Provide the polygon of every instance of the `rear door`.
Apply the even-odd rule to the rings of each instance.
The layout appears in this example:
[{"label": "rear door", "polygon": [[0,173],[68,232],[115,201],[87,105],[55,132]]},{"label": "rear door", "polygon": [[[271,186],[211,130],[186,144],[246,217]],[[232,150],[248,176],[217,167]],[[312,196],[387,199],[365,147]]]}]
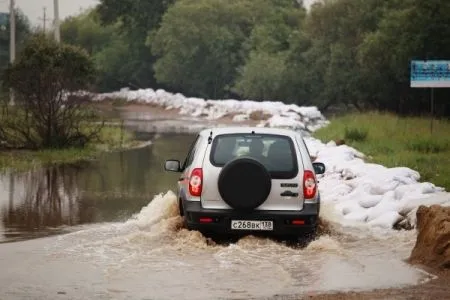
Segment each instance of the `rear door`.
[{"label": "rear door", "polygon": [[[302,160],[297,154],[299,150],[298,145],[289,136],[266,134],[244,134],[229,134],[216,136],[208,147],[203,161],[204,185],[201,199],[203,208],[220,209],[232,209],[223,200],[220,195],[218,188],[218,179],[223,166],[229,161],[238,157],[249,156],[257,159],[266,166],[270,173],[272,178],[272,186],[271,191],[267,199],[257,210],[301,210],[303,207],[302,181],[303,167]],[[256,140],[261,141],[264,146],[261,155],[252,152],[251,146]]]}]

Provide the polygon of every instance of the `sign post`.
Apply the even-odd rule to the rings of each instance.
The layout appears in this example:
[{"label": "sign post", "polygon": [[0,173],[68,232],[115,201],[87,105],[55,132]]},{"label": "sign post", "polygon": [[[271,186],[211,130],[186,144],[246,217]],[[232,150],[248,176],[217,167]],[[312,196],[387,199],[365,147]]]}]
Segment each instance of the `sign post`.
[{"label": "sign post", "polygon": [[411,88],[431,88],[431,121],[430,128],[432,134],[433,132],[434,106],[434,88],[450,88],[450,60],[412,60],[411,63],[411,73],[410,84]]}]

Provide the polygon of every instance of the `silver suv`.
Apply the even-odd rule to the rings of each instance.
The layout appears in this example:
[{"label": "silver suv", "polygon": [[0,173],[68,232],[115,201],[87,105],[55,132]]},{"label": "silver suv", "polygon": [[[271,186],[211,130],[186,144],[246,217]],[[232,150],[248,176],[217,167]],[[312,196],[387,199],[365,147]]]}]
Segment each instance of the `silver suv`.
[{"label": "silver suv", "polygon": [[183,173],[178,182],[178,197],[180,213],[184,218],[186,227],[191,230],[197,230],[203,233],[228,234],[239,234],[271,233],[276,235],[301,237],[315,235],[320,207],[320,195],[318,190],[316,174],[324,174],[325,164],[312,161],[301,133],[284,129],[249,127],[227,127],[202,130],[197,136],[191,147],[183,164],[178,160],[166,160],[164,170]]}]

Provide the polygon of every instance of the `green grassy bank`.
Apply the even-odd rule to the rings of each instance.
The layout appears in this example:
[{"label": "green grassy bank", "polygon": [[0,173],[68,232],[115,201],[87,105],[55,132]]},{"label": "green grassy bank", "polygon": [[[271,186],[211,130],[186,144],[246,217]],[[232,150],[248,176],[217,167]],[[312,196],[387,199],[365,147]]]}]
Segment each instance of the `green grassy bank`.
[{"label": "green grassy bank", "polygon": [[134,135],[120,126],[109,125],[105,125],[99,134],[99,139],[90,143],[83,148],[55,149],[49,149],[37,151],[19,150],[0,150],[0,171],[8,169],[13,169],[17,171],[25,171],[35,167],[39,167],[51,164],[62,163],[70,163],[88,159],[94,158],[102,152],[127,148],[133,147],[139,144],[134,138]]},{"label": "green grassy bank", "polygon": [[450,191],[450,122],[446,120],[434,120],[432,134],[430,128],[431,119],[425,118],[401,118],[395,115],[380,113],[365,113],[363,114],[350,114],[345,116],[333,118],[330,125],[315,132],[314,136],[325,142],[332,140],[344,140],[346,144],[362,152],[367,156],[369,161],[391,167],[405,166],[420,172],[422,181],[429,181]]}]

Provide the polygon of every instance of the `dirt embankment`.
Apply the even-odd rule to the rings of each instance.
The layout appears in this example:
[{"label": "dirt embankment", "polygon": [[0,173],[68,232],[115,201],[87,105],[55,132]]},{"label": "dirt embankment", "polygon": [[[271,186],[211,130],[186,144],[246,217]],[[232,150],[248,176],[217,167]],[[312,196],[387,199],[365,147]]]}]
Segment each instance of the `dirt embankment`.
[{"label": "dirt embankment", "polygon": [[409,260],[411,263],[423,265],[435,269],[450,269],[450,207],[445,207],[434,205],[430,207],[420,206],[417,212],[417,226],[418,234],[416,243]]}]

